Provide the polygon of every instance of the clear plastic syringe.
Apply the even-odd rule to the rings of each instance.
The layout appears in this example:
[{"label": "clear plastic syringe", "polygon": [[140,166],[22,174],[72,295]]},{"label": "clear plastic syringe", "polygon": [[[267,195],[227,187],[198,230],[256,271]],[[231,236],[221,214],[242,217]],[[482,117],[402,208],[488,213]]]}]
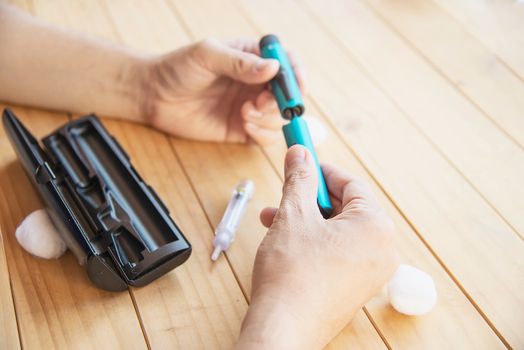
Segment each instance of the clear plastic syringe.
[{"label": "clear plastic syringe", "polygon": [[210,258],[214,261],[217,260],[221,252],[227,250],[235,238],[235,234],[248,202],[252,197],[254,190],[254,183],[250,180],[243,180],[236,186],[221,221],[215,231],[215,237],[213,241],[214,250]]}]

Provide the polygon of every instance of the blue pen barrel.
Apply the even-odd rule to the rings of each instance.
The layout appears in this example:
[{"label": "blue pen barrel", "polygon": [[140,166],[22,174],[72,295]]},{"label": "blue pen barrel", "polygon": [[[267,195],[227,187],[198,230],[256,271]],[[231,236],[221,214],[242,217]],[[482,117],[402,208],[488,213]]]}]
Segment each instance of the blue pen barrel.
[{"label": "blue pen barrel", "polygon": [[304,112],[304,105],[298,84],[291,65],[284,49],[275,35],[265,35],[260,41],[260,46],[261,56],[265,58],[270,58],[278,60],[280,64],[280,68],[276,76],[270,82],[272,90],[280,110],[282,116],[286,119],[291,119],[295,116],[301,116]]},{"label": "blue pen barrel", "polygon": [[285,137],[288,148],[296,144],[300,144],[307,148],[314,158],[316,164],[318,176],[318,187],[317,202],[323,217],[328,218],[332,213],[333,209],[323,175],[309,132],[307,124],[301,117],[296,117],[291,120],[291,122],[283,127]]},{"label": "blue pen barrel", "polygon": [[333,210],[329,195],[313,144],[309,132],[306,122],[300,117],[304,112],[304,105],[295,75],[286,53],[279,40],[275,35],[266,35],[261,39],[259,44],[262,57],[276,59],[280,64],[280,68],[277,74],[270,82],[273,94],[276,100],[283,118],[290,120],[288,124],[283,127],[285,137],[288,148],[296,144],[304,145],[310,152],[314,158],[316,164],[318,176],[318,194],[317,199],[318,205],[323,217],[327,218],[331,215]]}]

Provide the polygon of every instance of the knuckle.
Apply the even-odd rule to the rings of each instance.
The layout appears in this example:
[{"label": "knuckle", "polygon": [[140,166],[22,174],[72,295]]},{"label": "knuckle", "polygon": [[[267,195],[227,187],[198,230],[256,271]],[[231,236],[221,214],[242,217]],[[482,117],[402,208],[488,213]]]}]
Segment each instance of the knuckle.
[{"label": "knuckle", "polygon": [[235,73],[240,73],[244,72],[247,68],[246,66],[247,66],[246,62],[243,58],[239,57],[235,57],[233,60],[232,64],[232,68]]},{"label": "knuckle", "polygon": [[294,198],[288,198],[291,196],[288,196],[282,199],[278,217],[279,221],[287,221],[292,217],[294,213],[299,212],[301,211],[299,206]]},{"label": "knuckle", "polygon": [[216,46],[217,42],[217,40],[213,38],[208,38],[200,40],[196,45],[196,48],[200,50],[206,51],[215,46]]},{"label": "knuckle", "polygon": [[363,194],[364,193],[369,193],[371,190],[367,182],[360,178],[356,177],[352,179],[346,187],[345,190],[349,190],[355,193]]},{"label": "knuckle", "polygon": [[393,244],[395,234],[396,230],[395,224],[393,222],[389,217],[384,214],[382,214],[380,218],[379,217],[375,224],[376,226],[377,238],[381,244],[388,245]]},{"label": "knuckle", "polygon": [[291,194],[282,198],[279,211],[278,212],[275,219],[277,221],[281,224],[285,226],[290,225],[292,221],[301,220],[304,216],[304,212],[301,204],[299,198],[296,196]]},{"label": "knuckle", "polygon": [[201,40],[195,44],[194,44],[192,48],[192,52],[194,56],[200,59],[204,59],[207,54],[215,47],[217,46],[217,40],[212,38],[208,38]]},{"label": "knuckle", "polygon": [[286,183],[290,185],[302,184],[302,183],[306,182],[311,179],[312,175],[312,174],[305,169],[301,168],[300,168],[290,171],[286,176]]}]

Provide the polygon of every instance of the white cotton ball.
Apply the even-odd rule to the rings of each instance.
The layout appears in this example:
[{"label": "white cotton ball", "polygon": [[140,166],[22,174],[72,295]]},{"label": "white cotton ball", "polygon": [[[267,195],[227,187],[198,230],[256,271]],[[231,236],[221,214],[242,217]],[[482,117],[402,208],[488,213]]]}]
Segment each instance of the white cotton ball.
[{"label": "white cotton ball", "polygon": [[327,139],[328,135],[328,131],[326,125],[322,121],[315,117],[308,115],[306,115],[303,117],[307,124],[313,144],[317,146],[321,144]]},{"label": "white cotton ball", "polygon": [[66,245],[44,208],[33,212],[26,217],[18,227],[15,234],[20,245],[29,253],[38,257],[46,259],[52,259],[59,258],[67,249]]},{"label": "white cotton ball", "polygon": [[435,306],[437,299],[437,291],[433,279],[425,272],[409,265],[401,264],[390,281],[387,285],[388,294],[390,303],[394,309],[403,314],[408,315],[422,315],[428,312]]}]

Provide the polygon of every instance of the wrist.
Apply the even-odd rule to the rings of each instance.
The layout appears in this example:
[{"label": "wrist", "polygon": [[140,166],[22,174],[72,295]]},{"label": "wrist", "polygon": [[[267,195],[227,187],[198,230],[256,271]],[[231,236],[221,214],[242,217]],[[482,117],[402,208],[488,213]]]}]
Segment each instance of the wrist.
[{"label": "wrist", "polygon": [[97,42],[97,45],[87,43],[86,48],[92,47],[92,52],[88,61],[80,63],[89,66],[88,70],[84,67],[78,69],[78,80],[83,83],[78,86],[72,86],[70,100],[76,101],[71,108],[65,109],[83,113],[93,111],[102,116],[107,116],[143,123],[147,122],[142,112],[143,87],[146,76],[148,57],[140,52],[124,47],[120,47]]},{"label": "wrist", "polygon": [[148,95],[149,73],[149,66],[150,59],[144,56],[137,54],[131,53],[120,63],[118,72],[116,76],[112,92],[114,96],[115,104],[115,113],[110,115],[123,119],[145,124],[149,124],[149,117],[147,105],[151,97]]},{"label": "wrist", "polygon": [[295,313],[288,303],[282,300],[264,297],[253,300],[244,319],[236,349],[247,349],[251,350],[260,349],[317,349],[323,346],[321,338],[319,335],[323,333],[321,330],[311,327],[312,323]]}]

